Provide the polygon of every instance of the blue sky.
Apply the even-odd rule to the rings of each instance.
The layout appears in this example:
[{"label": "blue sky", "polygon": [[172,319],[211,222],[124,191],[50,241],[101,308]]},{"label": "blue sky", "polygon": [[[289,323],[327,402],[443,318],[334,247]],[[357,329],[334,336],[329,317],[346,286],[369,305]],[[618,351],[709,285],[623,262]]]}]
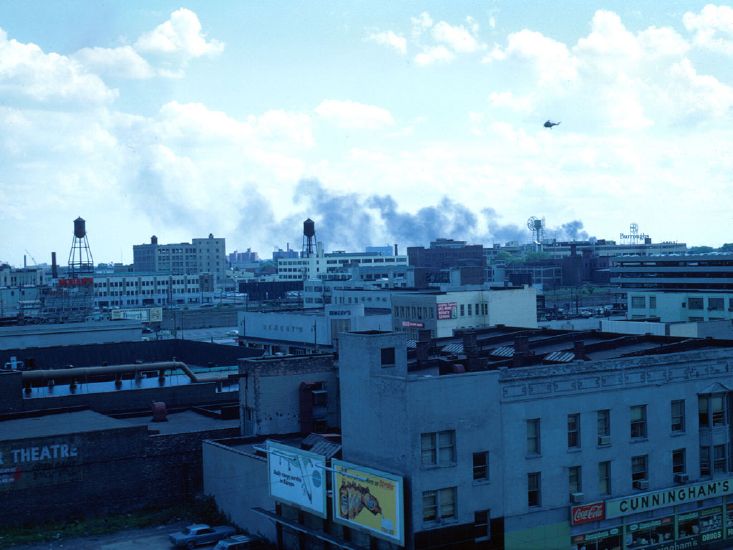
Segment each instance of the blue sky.
[{"label": "blue sky", "polygon": [[[549,236],[615,238],[633,222],[655,239],[715,245],[733,241],[731,106],[733,102],[733,7],[701,2],[591,2],[587,1],[545,2],[39,2],[6,0],[0,4],[0,188],[5,198],[0,204],[0,259],[19,265],[26,250],[42,263],[54,249],[63,258],[71,240],[73,218],[87,218],[90,242],[97,261],[131,261],[131,246],[157,234],[161,242],[177,242],[211,233],[226,237],[229,251],[251,247],[267,257],[275,246],[300,246],[300,221],[310,215],[327,249],[358,249],[367,244],[426,244],[431,237],[448,236],[485,244],[530,238],[524,227],[528,216],[545,217]],[[541,125],[548,118],[563,122],[551,131]]]}]

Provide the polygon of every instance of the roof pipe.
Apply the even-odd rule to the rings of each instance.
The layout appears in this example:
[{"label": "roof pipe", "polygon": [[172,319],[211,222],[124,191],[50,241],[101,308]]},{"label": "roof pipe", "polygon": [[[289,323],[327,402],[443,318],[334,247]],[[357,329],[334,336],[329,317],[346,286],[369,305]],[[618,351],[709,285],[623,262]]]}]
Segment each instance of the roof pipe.
[{"label": "roof pipe", "polygon": [[168,361],[166,362],[158,362],[114,365],[106,366],[82,367],[75,367],[64,369],[48,369],[42,370],[22,371],[22,378],[24,382],[32,382],[52,380],[77,379],[93,376],[98,376],[133,373],[138,373],[144,371],[179,369],[185,373],[193,383],[201,382],[198,378],[185,363],[178,361]]}]

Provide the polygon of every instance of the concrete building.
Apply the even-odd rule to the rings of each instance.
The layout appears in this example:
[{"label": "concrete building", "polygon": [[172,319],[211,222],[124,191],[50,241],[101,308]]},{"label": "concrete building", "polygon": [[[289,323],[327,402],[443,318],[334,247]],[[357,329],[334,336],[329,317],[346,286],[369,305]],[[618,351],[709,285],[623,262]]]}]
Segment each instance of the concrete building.
[{"label": "concrete building", "polygon": [[628,318],[636,320],[653,318],[665,322],[691,322],[733,319],[733,254],[702,254],[617,258],[612,269],[611,283],[626,293]]},{"label": "concrete building", "polygon": [[388,309],[370,310],[362,304],[341,305],[331,304],[322,309],[299,309],[279,311],[243,311],[238,312],[239,340],[241,345],[261,350],[266,354],[293,354],[300,355],[308,353],[333,351],[338,349],[338,339],[341,333],[352,330],[388,330],[391,325],[391,316]]},{"label": "concrete building", "polygon": [[134,271],[139,272],[165,273],[175,275],[209,273],[213,274],[216,285],[224,283],[227,268],[226,245],[224,238],[216,238],[211,234],[206,238],[194,238],[191,243],[159,244],[156,236],[151,237],[151,242],[146,244],[133,245],[133,253]]},{"label": "concrete building", "polygon": [[410,339],[417,340],[419,331],[429,329],[432,337],[439,338],[452,336],[454,331],[458,329],[485,327],[502,324],[510,326],[537,327],[536,290],[530,287],[499,287],[488,289],[477,290],[393,292],[391,297],[392,317],[392,327],[394,331],[407,333]]}]

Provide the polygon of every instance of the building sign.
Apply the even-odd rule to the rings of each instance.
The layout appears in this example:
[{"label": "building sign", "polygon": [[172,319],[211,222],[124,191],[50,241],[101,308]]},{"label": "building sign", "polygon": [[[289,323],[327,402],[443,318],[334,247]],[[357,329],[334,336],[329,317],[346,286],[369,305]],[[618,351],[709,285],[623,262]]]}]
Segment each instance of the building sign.
[{"label": "building sign", "polygon": [[77,446],[67,441],[60,442],[48,441],[43,444],[19,444],[15,446],[0,446],[0,490],[22,489],[42,485],[52,485],[81,479],[81,469],[70,467],[80,462],[79,453]]},{"label": "building sign", "polygon": [[594,503],[575,506],[571,509],[571,524],[576,525],[603,520],[605,517],[605,502],[596,502]]},{"label": "building sign", "polygon": [[376,536],[404,546],[403,509],[403,482],[402,477],[333,459],[332,464],[333,516],[335,521],[347,526],[367,531]]},{"label": "building sign", "polygon": [[457,319],[457,302],[449,302],[447,303],[437,303],[437,319],[440,320]]},{"label": "building sign", "polygon": [[419,322],[407,321],[402,321],[401,325],[402,327],[415,328],[424,328],[424,323]]},{"label": "building sign", "polygon": [[130,308],[132,309],[113,310],[110,316],[111,320],[137,320],[145,322],[162,322],[162,308]]},{"label": "building sign", "polygon": [[274,498],[306,509],[323,518],[327,518],[326,481],[325,475],[326,471],[325,457],[320,455],[293,447],[268,441],[267,448],[270,495]]},{"label": "building sign", "polygon": [[617,527],[595,532],[575,535],[571,539],[571,546],[572,550],[580,550],[614,548],[621,548],[622,534],[622,529]]},{"label": "building sign", "polygon": [[645,512],[657,509],[710,498],[733,494],[733,478],[705,481],[678,487],[618,498],[605,501],[605,518],[608,519]]}]

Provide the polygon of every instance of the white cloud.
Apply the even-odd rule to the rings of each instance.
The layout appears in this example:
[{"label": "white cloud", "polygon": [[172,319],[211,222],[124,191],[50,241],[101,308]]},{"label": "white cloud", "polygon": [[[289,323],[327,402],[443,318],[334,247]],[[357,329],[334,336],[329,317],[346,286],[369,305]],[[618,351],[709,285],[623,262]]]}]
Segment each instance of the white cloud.
[{"label": "white cloud", "polygon": [[73,57],[90,70],[98,74],[120,78],[141,79],[150,78],[155,75],[155,71],[147,61],[134,49],[130,45],[113,48],[104,48],[100,47],[84,48],[76,52]]},{"label": "white cloud", "polygon": [[436,62],[447,62],[452,60],[456,57],[449,49],[444,46],[441,45],[437,46],[424,47],[423,51],[415,56],[415,61],[418,65],[423,66],[429,65]]},{"label": "white cloud", "polygon": [[518,96],[509,91],[503,92],[492,92],[489,96],[489,102],[492,107],[510,109],[510,110],[525,114],[529,113],[533,110],[535,101],[531,96]]},{"label": "white cloud", "polygon": [[458,53],[472,53],[477,51],[481,48],[481,44],[473,34],[478,30],[474,25],[473,33],[461,25],[453,26],[444,21],[440,21],[432,27],[431,33],[436,42],[446,45],[454,51]]},{"label": "white cloud", "polygon": [[708,4],[698,13],[688,12],[683,15],[683,23],[686,29],[694,34],[694,42],[696,46],[728,55],[733,55],[733,8],[723,5],[719,6]]},{"label": "white cloud", "polygon": [[390,47],[402,55],[405,55],[407,50],[407,41],[405,37],[401,35],[399,35],[392,31],[383,31],[381,32],[374,32],[368,35],[367,39],[381,45],[384,45]]},{"label": "white cloud", "polygon": [[214,39],[207,41],[205,36],[202,32],[202,27],[197,15],[192,11],[185,8],[181,8],[171,13],[167,21],[159,25],[152,31],[145,33],[136,41],[135,46],[137,50],[148,53],[166,55],[181,55],[187,59],[221,53],[224,48],[223,43]]},{"label": "white cloud", "polygon": [[526,29],[509,35],[507,39],[507,44],[505,48],[495,47],[492,52],[483,60],[487,62],[500,61],[513,58],[530,63],[538,76],[539,82],[543,84],[555,81],[574,80],[577,75],[577,60],[573,57],[565,44],[547,37],[538,32]]},{"label": "white cloud", "polygon": [[66,104],[70,103],[82,105],[97,105],[109,102],[116,97],[117,92],[107,87],[98,76],[87,71],[85,67],[73,59],[54,53],[46,53],[37,45],[30,43],[22,43],[12,39],[8,40],[6,32],[0,28],[0,98],[5,98],[5,102],[15,99],[26,99],[45,104],[62,103]]},{"label": "white cloud", "polygon": [[383,108],[351,101],[329,100],[324,100],[314,111],[323,118],[332,122],[340,127],[350,129],[375,129],[394,125],[394,120],[390,112]]}]

